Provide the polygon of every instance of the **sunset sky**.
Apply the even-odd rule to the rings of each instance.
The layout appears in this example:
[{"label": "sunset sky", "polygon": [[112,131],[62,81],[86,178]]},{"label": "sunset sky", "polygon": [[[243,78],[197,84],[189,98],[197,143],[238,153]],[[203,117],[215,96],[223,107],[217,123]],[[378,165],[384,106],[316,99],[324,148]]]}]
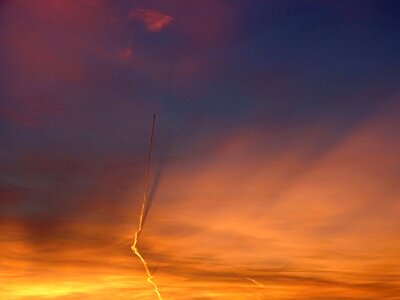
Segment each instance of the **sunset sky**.
[{"label": "sunset sky", "polygon": [[164,300],[258,300],[400,300],[400,1],[396,0],[117,0],[1,0],[0,9],[0,300],[63,300],[158,299],[139,259],[130,249],[138,223],[145,181],[148,144],[153,113],[157,113],[152,162],[152,184],[149,196],[150,205],[138,246],[147,261]]}]

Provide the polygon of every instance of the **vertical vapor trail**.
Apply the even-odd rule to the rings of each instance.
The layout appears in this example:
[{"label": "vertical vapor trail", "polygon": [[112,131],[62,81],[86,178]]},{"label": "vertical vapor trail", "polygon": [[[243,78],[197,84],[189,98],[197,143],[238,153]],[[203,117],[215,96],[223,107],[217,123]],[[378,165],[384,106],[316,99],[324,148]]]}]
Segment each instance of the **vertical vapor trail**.
[{"label": "vertical vapor trail", "polygon": [[133,245],[131,247],[132,250],[142,263],[145,270],[147,276],[147,280],[154,288],[154,290],[157,295],[159,300],[163,300],[161,295],[156,284],[153,280],[153,277],[149,269],[148,265],[146,261],[141,254],[137,246],[138,242],[139,235],[140,235],[143,229],[144,216],[146,209],[148,199],[148,195],[150,186],[151,164],[151,157],[153,141],[154,133],[155,126],[156,114],[153,114],[153,118],[151,135],[150,140],[148,152],[147,167],[147,171],[144,191],[142,204],[141,208],[139,221],[137,231],[135,232]]}]

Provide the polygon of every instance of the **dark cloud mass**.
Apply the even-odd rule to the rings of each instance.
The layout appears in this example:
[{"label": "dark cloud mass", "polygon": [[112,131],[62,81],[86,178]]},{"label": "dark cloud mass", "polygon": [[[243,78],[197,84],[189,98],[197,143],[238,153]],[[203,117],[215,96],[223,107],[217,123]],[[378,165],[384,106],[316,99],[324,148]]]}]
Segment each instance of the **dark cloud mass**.
[{"label": "dark cloud mass", "polygon": [[165,299],[316,299],[400,299],[399,189],[400,167],[399,113],[400,51],[400,1],[294,1],[156,0],[142,1],[80,0],[6,0],[0,2],[0,203],[0,298],[13,300],[76,299],[155,299],[140,263],[130,250],[142,197],[146,167],[146,157],[152,114],[158,113],[153,158],[153,180],[146,220],[139,246],[147,260]]}]

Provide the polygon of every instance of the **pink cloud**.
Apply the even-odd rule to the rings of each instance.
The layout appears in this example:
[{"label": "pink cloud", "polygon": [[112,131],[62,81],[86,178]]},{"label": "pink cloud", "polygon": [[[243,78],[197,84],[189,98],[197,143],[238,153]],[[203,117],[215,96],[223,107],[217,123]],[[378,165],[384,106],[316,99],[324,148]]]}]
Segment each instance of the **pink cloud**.
[{"label": "pink cloud", "polygon": [[132,47],[127,47],[123,49],[119,51],[118,50],[117,56],[119,60],[123,62],[127,62],[127,61],[131,60],[133,53]]},{"label": "pink cloud", "polygon": [[173,19],[174,18],[161,12],[156,10],[144,9],[136,9],[130,13],[130,18],[134,20],[138,20],[144,23],[146,27],[147,30],[154,32],[158,32],[170,25]]}]

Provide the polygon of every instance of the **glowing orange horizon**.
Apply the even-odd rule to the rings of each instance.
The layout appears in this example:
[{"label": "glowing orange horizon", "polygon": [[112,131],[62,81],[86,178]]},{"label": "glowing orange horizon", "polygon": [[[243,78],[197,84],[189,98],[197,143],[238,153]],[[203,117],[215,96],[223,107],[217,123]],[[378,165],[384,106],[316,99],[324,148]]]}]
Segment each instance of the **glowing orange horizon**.
[{"label": "glowing orange horizon", "polygon": [[[318,141],[321,135],[319,128],[307,128],[288,141],[289,145],[280,151],[272,151],[267,145],[266,133],[262,131],[236,132],[222,139],[207,152],[198,154],[195,160],[176,159],[165,171],[157,191],[167,200],[156,202],[157,208],[147,216],[143,212],[149,207],[141,203],[139,225],[148,223],[152,226],[132,229],[132,211],[135,204],[132,198],[150,201],[149,195],[144,199],[141,188],[123,194],[119,203],[113,202],[121,176],[120,170],[113,169],[118,176],[109,173],[88,198],[97,200],[75,217],[74,222],[61,222],[55,233],[45,239],[33,240],[31,229],[17,218],[4,220],[1,227],[4,238],[0,241],[4,257],[0,274],[0,298],[9,300],[134,299],[146,300],[157,299],[152,282],[162,283],[161,294],[164,299],[185,300],[194,299],[263,299],[278,300],[319,298],[331,295],[348,299],[395,299],[399,291],[399,244],[392,241],[399,233],[398,202],[389,200],[398,198],[398,190],[385,194],[398,178],[392,172],[394,165],[398,164],[398,144],[388,136],[398,119],[389,119],[386,114],[362,124],[316,159],[305,155]],[[156,278],[152,278],[151,265],[161,266]],[[113,193],[104,196],[101,187],[104,183]],[[131,177],[129,171],[122,174],[128,185]],[[130,253],[134,233],[137,229],[136,242]],[[375,156],[376,152],[383,147],[385,155]],[[386,206],[380,204],[384,195]],[[370,181],[384,176],[385,180]]]}]

